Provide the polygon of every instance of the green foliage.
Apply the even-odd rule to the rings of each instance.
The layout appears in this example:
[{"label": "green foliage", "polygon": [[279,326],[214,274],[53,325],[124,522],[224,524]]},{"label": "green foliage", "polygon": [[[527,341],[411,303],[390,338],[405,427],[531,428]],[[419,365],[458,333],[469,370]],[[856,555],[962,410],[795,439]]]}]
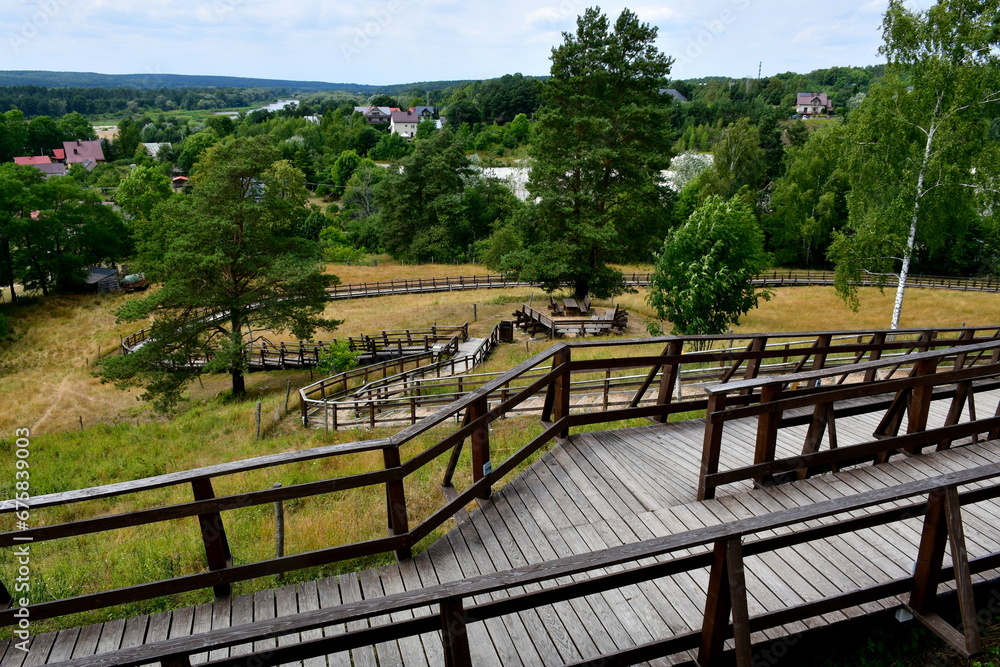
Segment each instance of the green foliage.
[{"label": "green foliage", "polygon": [[[386,133],[381,136],[378,141],[371,149],[368,154],[368,157],[375,161],[387,162],[400,160],[410,154],[413,150],[413,145],[400,135],[390,133]],[[433,127],[432,123],[419,123],[417,132],[419,137],[421,127]]]},{"label": "green foliage", "polygon": [[129,171],[128,175],[122,180],[115,195],[115,201],[125,213],[133,218],[149,218],[153,210],[158,204],[172,196],[173,192],[170,179],[162,170],[148,166],[138,166]]},{"label": "green foliage", "polygon": [[713,150],[714,161],[705,181],[705,193],[717,195],[723,199],[731,199],[742,187],[747,187],[755,193],[762,184],[766,169],[765,154],[761,146],[760,131],[746,118],[742,118],[735,124],[727,128]]},{"label": "green foliage", "polygon": [[846,166],[852,185],[848,195],[849,221],[845,233],[836,235],[829,254],[836,265],[837,292],[853,307],[857,307],[857,285],[865,276],[875,276],[883,286],[894,275],[899,281],[891,326],[898,327],[906,280],[911,267],[946,252],[973,231],[983,215],[979,189],[995,189],[989,181],[997,176],[995,144],[989,140],[989,123],[1000,103],[1000,63],[992,30],[999,3],[974,0],[940,0],[928,10],[910,10],[899,0],[891,0],[883,25],[884,44],[880,52],[888,59],[885,77],[874,84],[858,109],[851,114]]},{"label": "green foliage", "polygon": [[219,138],[215,131],[209,129],[188,136],[184,141],[181,147],[177,160],[176,166],[181,170],[186,172],[191,171],[193,167],[205,152],[219,141]]},{"label": "green foliage", "polygon": [[634,13],[624,10],[613,26],[597,9],[588,9],[577,21],[576,33],[564,33],[564,43],[553,50],[551,76],[543,85],[544,105],[538,113],[531,150],[533,159],[529,192],[540,201],[530,214],[519,218],[522,250],[505,254],[500,269],[541,284],[549,291],[569,282],[580,299],[588,294],[605,297],[620,293],[625,289],[621,274],[609,262],[628,258],[651,234],[662,236],[663,207],[659,173],[669,165],[670,132],[657,88],[670,71],[671,60],[655,48],[656,28],[640,22]]},{"label": "green foliage", "polygon": [[520,72],[484,82],[479,90],[478,100],[483,112],[483,118],[488,122],[503,124],[510,122],[518,115],[533,114],[540,104],[539,83],[537,79],[524,77]]},{"label": "green foliage", "polygon": [[810,134],[804,145],[788,147],[786,173],[774,183],[770,201],[772,212],[763,220],[778,266],[826,267],[826,256],[833,233],[843,227],[847,219],[846,196],[849,188],[848,175],[840,158],[847,149],[845,125],[829,125]]},{"label": "green foliage", "polygon": [[411,262],[436,261],[451,261],[470,258],[476,242],[488,236],[495,221],[505,217],[513,204],[513,196],[499,184],[475,184],[467,192],[467,183],[472,181],[473,172],[461,145],[450,131],[445,130],[416,145],[414,153],[401,161],[401,170],[387,172],[376,190],[375,204],[382,230],[381,240],[386,250],[396,258]]},{"label": "green foliage", "polygon": [[[154,208],[151,221],[137,224],[138,250],[135,267],[161,286],[142,299],[127,301],[117,313],[121,321],[134,321],[154,316],[149,340],[132,355],[104,358],[99,369],[100,376],[122,387],[139,386],[145,389],[144,397],[162,409],[177,403],[188,380],[203,372],[229,372],[235,397],[244,395],[249,333],[253,330],[287,330],[300,339],[309,339],[318,328],[332,329],[339,323],[322,317],[327,302],[325,288],[337,280],[321,271],[318,244],[291,235],[291,222],[307,213],[303,174],[279,158],[280,152],[270,137],[227,138],[205,152],[189,196],[174,197]],[[190,367],[185,364],[190,355],[211,355],[205,366]]]},{"label": "green foliage", "polygon": [[71,178],[42,179],[40,172],[31,167],[3,164],[0,169],[0,240],[6,247],[0,249],[0,255],[5,255],[3,272],[7,281],[13,277],[29,289],[40,289],[45,296],[53,290],[68,291],[78,289],[83,283],[86,266],[120,261],[131,250],[130,237],[119,215],[110,207],[104,205],[96,192],[86,189]]},{"label": "green foliage", "polygon": [[350,345],[347,341],[337,341],[327,346],[320,355],[317,370],[328,375],[350,371],[359,366],[359,355],[351,350]]},{"label": "green foliage", "polygon": [[670,320],[674,334],[688,335],[724,333],[731,325],[738,324],[739,318],[757,305],[760,299],[770,299],[770,291],[755,289],[752,278],[769,266],[769,257],[764,251],[764,239],[752,209],[736,198],[727,202],[713,194],[691,216],[686,223],[671,232],[665,240],[662,253],[657,260],[650,287],[648,302],[661,320]]},{"label": "green foliage", "polygon": [[337,197],[342,196],[345,186],[355,171],[361,163],[361,159],[354,150],[344,150],[338,157],[330,171],[330,179],[333,190],[333,194]]}]

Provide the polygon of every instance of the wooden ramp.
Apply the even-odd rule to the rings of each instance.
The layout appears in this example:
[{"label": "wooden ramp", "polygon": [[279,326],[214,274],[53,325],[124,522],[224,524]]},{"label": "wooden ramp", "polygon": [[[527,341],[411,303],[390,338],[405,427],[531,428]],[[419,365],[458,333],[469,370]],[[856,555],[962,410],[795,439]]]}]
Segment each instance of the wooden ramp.
[{"label": "wooden ramp", "polygon": [[[720,488],[716,500],[695,501],[704,426],[698,421],[574,435],[548,452],[425,552],[401,563],[189,608],[36,636],[28,653],[0,645],[1,665],[15,667],[56,663],[143,644],[367,599],[682,532],[913,481],[1000,462],[1000,440],[966,444],[928,455],[900,456],[880,466],[867,465],[770,488],[752,489],[749,481]],[[570,663],[701,628],[709,572],[704,568],[468,625],[474,665],[552,665]],[[923,519],[914,519],[745,557],[750,616],[912,575]],[[444,665],[441,634],[435,632],[294,663],[306,666]],[[997,551],[1000,543],[996,501],[962,507],[970,558]],[[900,604],[893,598],[755,633],[753,640],[773,639]],[[194,656],[194,664],[345,631],[342,625]],[[732,422],[721,467],[746,461],[753,447],[754,422]],[[841,433],[872,434],[875,415],[840,420]],[[694,658],[681,653],[651,664],[673,664]],[[392,622],[422,614],[426,608],[398,613]],[[931,421],[944,421],[944,405],[932,412]],[[495,599],[522,592],[513,588],[490,595]],[[346,626],[349,631],[368,624],[359,620]]]}]

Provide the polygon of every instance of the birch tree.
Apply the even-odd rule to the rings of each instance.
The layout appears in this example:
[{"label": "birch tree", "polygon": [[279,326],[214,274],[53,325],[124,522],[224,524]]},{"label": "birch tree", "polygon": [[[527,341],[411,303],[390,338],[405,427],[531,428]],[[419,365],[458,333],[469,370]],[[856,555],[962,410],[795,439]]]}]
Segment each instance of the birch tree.
[{"label": "birch tree", "polygon": [[858,305],[857,286],[868,277],[882,288],[894,281],[897,285],[891,327],[899,328],[907,278],[914,260],[948,244],[980,213],[981,190],[992,187],[983,178],[992,171],[988,121],[999,103],[997,36],[994,24],[1000,5],[998,0],[941,0],[927,10],[908,10],[902,0],[891,0],[883,22],[884,44],[879,51],[888,59],[885,78],[875,83],[857,111],[851,115],[846,157],[852,188],[848,197],[849,219],[844,232],[836,235],[829,255],[836,265],[836,289],[855,310]]}]

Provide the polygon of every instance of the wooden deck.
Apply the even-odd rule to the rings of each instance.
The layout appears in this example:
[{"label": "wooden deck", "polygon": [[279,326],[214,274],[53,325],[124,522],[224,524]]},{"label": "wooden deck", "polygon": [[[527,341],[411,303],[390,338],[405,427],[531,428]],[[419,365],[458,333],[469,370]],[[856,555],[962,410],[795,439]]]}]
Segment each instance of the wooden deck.
[{"label": "wooden deck", "polygon": [[[35,636],[28,654],[0,644],[1,665],[15,667],[49,664],[151,642],[419,588],[463,578],[717,524],[1000,461],[1000,441],[967,444],[932,454],[897,458],[877,467],[870,465],[756,491],[746,482],[719,488],[717,500],[695,501],[704,425],[698,421],[575,435],[547,453],[427,550],[411,560],[376,569],[236,597],[211,604]],[[700,627],[709,572],[705,569],[469,625],[473,662],[477,665],[554,665],[580,660]],[[915,518],[887,527],[864,530],[745,559],[751,615],[912,574],[922,520]],[[439,632],[305,661],[304,667],[444,664]],[[997,550],[1000,540],[996,504],[984,503],[963,507],[970,557]],[[721,469],[745,464],[753,447],[755,422],[743,419],[729,426]],[[754,640],[773,639],[899,604],[889,600],[802,621],[754,636]],[[870,438],[878,416],[868,415],[839,421],[841,438]],[[237,647],[198,656],[195,664],[243,652]],[[935,405],[930,421],[942,424],[947,406]],[[685,653],[654,664],[671,664],[693,658]],[[322,632],[335,635],[344,628],[330,627]],[[303,639],[318,637],[320,630],[302,634]],[[800,434],[788,429],[786,444]],[[267,648],[269,642],[259,642],[252,650]],[[413,616],[407,611],[393,621]]]}]

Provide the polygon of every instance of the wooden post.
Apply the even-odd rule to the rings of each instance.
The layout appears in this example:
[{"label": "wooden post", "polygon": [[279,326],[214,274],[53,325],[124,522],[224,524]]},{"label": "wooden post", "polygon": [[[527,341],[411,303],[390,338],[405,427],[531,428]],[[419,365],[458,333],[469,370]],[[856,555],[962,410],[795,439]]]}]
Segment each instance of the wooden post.
[{"label": "wooden post", "polygon": [[444,651],[444,663],[446,667],[472,667],[472,662],[466,622],[466,617],[461,598],[445,600],[440,603],[440,614],[442,630],[442,640]]},{"label": "wooden post", "polygon": [[[214,511],[198,516],[199,524],[205,549],[207,562],[211,571],[223,570],[232,564],[232,557],[220,512]],[[215,498],[214,492],[210,478],[192,480],[192,488],[195,501],[208,500]],[[214,593],[216,598],[228,597],[232,593],[231,584],[221,584],[214,587]]]},{"label": "wooden post", "polygon": [[702,460],[699,480],[698,501],[715,498],[715,486],[707,484],[707,475],[717,473],[719,468],[724,422],[712,422],[712,416],[716,413],[724,413],[728,396],[724,393],[709,395],[704,434]]},{"label": "wooden post", "polygon": [[[758,417],[758,422],[755,449],[754,464],[774,462],[777,436],[782,416],[782,410],[774,410],[762,413]],[[768,384],[761,388],[761,405],[763,406],[779,399],[782,392],[782,384]],[[771,474],[754,478],[755,488],[774,482]]]},{"label": "wooden post", "polygon": [[[409,533],[405,490],[403,482],[403,475],[398,447],[394,446],[388,446],[383,449],[384,463],[386,470],[395,470],[399,477],[386,483],[386,492],[388,531],[390,536],[405,535]],[[408,559],[412,557],[411,549],[407,546],[394,551],[398,560]]]},{"label": "wooden post", "polygon": [[[275,558],[281,558],[284,556],[284,550],[285,528],[283,501],[279,500],[274,503],[275,537]],[[279,572],[276,577],[279,584],[284,580],[284,573]],[[279,488],[283,485],[279,482],[273,484],[273,488]]]},{"label": "wooden post", "polygon": [[255,414],[256,428],[256,438],[258,441],[261,437],[261,416],[262,402],[258,401],[256,404]]},{"label": "wooden post", "polygon": [[[668,362],[662,365],[661,379],[658,393],[657,402],[658,405],[668,405],[671,403],[675,384],[679,387],[680,379],[680,361],[675,362]],[[664,356],[680,356],[683,351],[683,340],[673,340],[668,343]],[[669,416],[666,411],[657,417],[659,423],[665,423]]]},{"label": "wooden post", "polygon": [[[552,386],[553,406],[552,422],[557,422],[562,419],[569,416],[570,398],[570,373],[568,368],[571,358],[570,348],[566,345],[553,356],[553,368],[563,367],[563,372],[556,377]],[[566,438],[570,434],[567,426],[559,432],[558,437]]]},{"label": "wooden post", "polygon": [[713,563],[710,571],[697,665],[707,666],[719,664],[728,632],[729,619],[732,614],[736,653],[736,663],[738,667],[751,667],[752,661],[745,580],[740,537],[716,542],[713,553]]},{"label": "wooden post", "polygon": [[290,398],[291,388],[291,381],[287,379],[286,384],[285,410],[286,414],[288,411],[288,407]]},{"label": "wooden post", "polygon": [[[968,657],[981,651],[981,644],[976,607],[974,598],[958,492],[956,486],[930,493],[913,579],[913,586],[908,606],[914,614],[925,626],[958,651]],[[946,540],[950,543],[963,632],[959,632],[934,612]]]},{"label": "wooden post", "polygon": [[[910,393],[907,411],[908,420],[907,433],[913,433],[922,432],[926,430],[930,407],[932,400],[934,387],[931,385],[915,386]],[[927,359],[918,362],[915,366],[912,376],[917,377],[935,374],[939,359]],[[919,454],[923,447],[915,446],[906,449],[910,454]]]},{"label": "wooden post", "polygon": [[[868,361],[878,361],[883,353],[879,347],[885,343],[887,334],[884,332],[877,332],[873,335],[869,344],[872,348],[869,354]],[[876,377],[877,369],[873,368],[866,371],[864,382],[869,383],[874,381]]]},{"label": "wooden post", "polygon": [[[484,423],[473,431],[470,435],[472,459],[472,475],[474,484],[486,478],[492,470],[492,466],[489,437],[489,423]],[[484,416],[488,411],[488,397],[484,395],[469,406],[469,419],[470,423]],[[491,493],[491,485],[486,485],[476,496],[482,500],[489,499]]]},{"label": "wooden post", "polygon": [[[814,355],[813,359],[812,370],[820,370],[824,368],[828,353],[825,351],[817,351]],[[819,348],[827,348],[831,345],[832,337],[830,334],[823,334],[818,337],[814,347]],[[811,388],[818,385],[819,380],[811,380],[805,383],[805,388]]]}]

